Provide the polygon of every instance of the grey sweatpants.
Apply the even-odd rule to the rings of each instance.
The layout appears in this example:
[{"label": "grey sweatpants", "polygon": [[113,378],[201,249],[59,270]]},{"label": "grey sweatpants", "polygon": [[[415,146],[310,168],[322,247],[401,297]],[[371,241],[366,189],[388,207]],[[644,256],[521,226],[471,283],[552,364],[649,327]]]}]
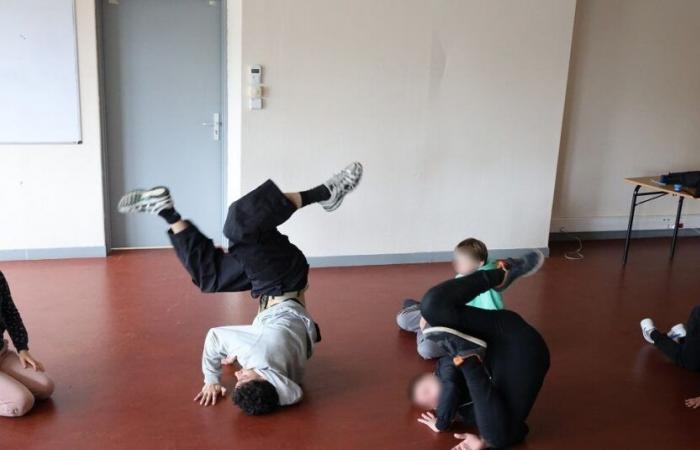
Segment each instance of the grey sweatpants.
[{"label": "grey sweatpants", "polygon": [[420,308],[420,304],[416,304],[402,309],[397,315],[396,320],[399,327],[403,330],[416,333],[417,347],[417,351],[420,356],[425,359],[432,359],[439,358],[447,354],[439,345],[425,338],[420,327],[420,321],[421,315]]}]

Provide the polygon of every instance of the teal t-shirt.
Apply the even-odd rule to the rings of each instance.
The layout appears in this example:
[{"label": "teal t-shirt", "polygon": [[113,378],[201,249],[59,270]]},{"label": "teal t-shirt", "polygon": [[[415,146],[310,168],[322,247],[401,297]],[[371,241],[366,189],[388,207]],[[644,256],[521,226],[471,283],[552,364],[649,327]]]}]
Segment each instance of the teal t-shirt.
[{"label": "teal t-shirt", "polygon": [[[501,294],[492,289],[482,293],[466,304],[469,306],[475,307],[487,310],[500,310],[504,309],[504,306]],[[497,268],[495,262],[489,261],[477,270],[489,270]],[[462,277],[459,273],[456,277]]]}]

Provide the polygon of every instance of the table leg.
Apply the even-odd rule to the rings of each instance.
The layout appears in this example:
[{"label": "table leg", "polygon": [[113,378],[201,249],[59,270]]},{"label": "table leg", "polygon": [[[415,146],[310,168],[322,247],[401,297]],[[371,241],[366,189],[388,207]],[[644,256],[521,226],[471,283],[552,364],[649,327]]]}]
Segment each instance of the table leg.
[{"label": "table leg", "polygon": [[675,254],[676,244],[678,231],[679,229],[684,197],[679,197],[678,205],[673,234],[671,249],[670,255],[670,259],[673,259]]},{"label": "table leg", "polygon": [[623,259],[623,265],[625,265],[627,261],[633,224],[634,217],[637,204],[637,197],[641,186],[637,185],[634,190],[633,193],[630,211],[628,225],[627,233],[625,243]]}]

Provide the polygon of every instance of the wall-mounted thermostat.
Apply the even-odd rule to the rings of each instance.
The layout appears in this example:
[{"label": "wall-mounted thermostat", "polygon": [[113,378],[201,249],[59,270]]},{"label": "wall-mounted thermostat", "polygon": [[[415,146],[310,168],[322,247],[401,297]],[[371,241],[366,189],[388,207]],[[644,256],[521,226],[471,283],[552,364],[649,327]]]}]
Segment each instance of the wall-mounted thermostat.
[{"label": "wall-mounted thermostat", "polygon": [[258,64],[254,65],[249,66],[249,83],[252,84],[262,84],[262,66]]}]

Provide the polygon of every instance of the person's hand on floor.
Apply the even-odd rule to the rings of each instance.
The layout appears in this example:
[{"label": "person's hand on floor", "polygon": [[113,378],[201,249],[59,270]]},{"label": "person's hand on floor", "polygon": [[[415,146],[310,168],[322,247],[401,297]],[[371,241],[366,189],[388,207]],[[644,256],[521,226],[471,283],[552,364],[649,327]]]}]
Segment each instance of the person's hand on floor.
[{"label": "person's hand on floor", "polygon": [[454,437],[463,441],[451,450],[481,450],[486,448],[486,444],[484,440],[479,436],[474,434],[467,433],[455,434],[454,433]]},{"label": "person's hand on floor", "polygon": [[35,371],[44,371],[44,367],[42,363],[34,358],[27,350],[23,350],[18,353],[18,356],[23,368],[27,369],[30,365]]},{"label": "person's hand on floor", "polygon": [[203,406],[215,405],[217,400],[218,396],[225,397],[226,395],[226,389],[219,384],[205,384],[202,389],[193,400]]},{"label": "person's hand on floor", "polygon": [[422,413],[421,417],[417,419],[418,422],[423,424],[435,432],[440,432],[436,425],[437,419],[435,415],[429,411]]},{"label": "person's hand on floor", "polygon": [[689,408],[696,409],[700,407],[700,397],[695,397],[697,398],[693,398],[687,399],[685,401],[685,406]]}]

